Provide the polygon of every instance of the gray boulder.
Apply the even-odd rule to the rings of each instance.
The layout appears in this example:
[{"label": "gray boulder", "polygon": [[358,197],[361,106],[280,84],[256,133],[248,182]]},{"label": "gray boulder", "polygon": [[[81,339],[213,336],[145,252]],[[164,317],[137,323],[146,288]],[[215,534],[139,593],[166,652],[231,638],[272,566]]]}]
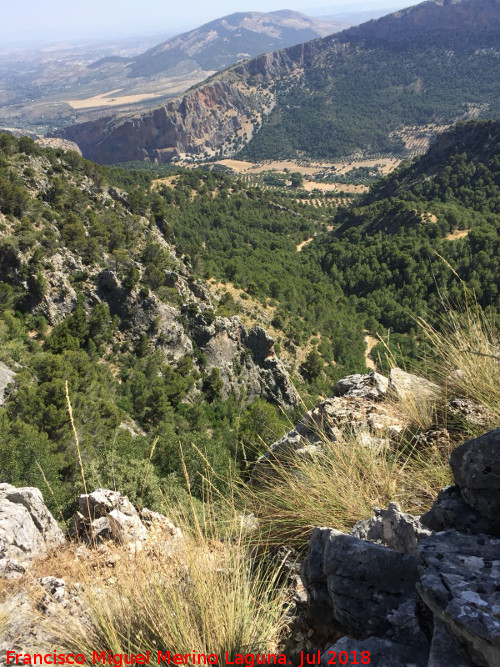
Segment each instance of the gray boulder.
[{"label": "gray boulder", "polygon": [[464,533],[473,534],[483,533],[500,538],[500,528],[497,521],[491,520],[481,515],[467,504],[463,498],[459,486],[447,486],[439,492],[438,496],[431,509],[420,518],[424,527],[436,532],[454,529]]},{"label": "gray boulder", "polygon": [[0,484],[0,568],[5,576],[11,577],[21,573],[33,558],[43,555],[64,542],[64,536],[53,517],[45,505],[40,491],[36,488],[26,487],[17,488],[7,484]]},{"label": "gray boulder", "polygon": [[268,451],[258,459],[253,467],[250,480],[252,484],[259,485],[276,476],[275,465],[290,464],[295,456],[305,455],[309,456],[314,449],[320,448],[327,442],[335,442],[346,433],[355,435],[362,444],[379,451],[385,448],[392,437],[398,437],[403,424],[392,408],[380,401],[364,397],[344,396],[336,396],[327,399],[308,412],[298,424],[288,433],[270,446]]},{"label": "gray boulder", "polygon": [[440,390],[439,386],[432,382],[426,379],[406,372],[397,367],[390,370],[389,381],[389,387],[392,393],[396,395],[399,399],[403,400],[414,397],[418,400],[432,400],[438,397]]},{"label": "gray boulder", "polygon": [[356,652],[356,661],[361,664],[362,652],[369,652],[369,664],[379,667],[423,667],[427,665],[428,655],[428,650],[425,645],[418,649],[414,646],[398,643],[387,638],[377,637],[372,637],[362,640],[358,640],[348,637],[343,637],[321,655],[321,667],[328,667],[333,656],[332,651],[336,653],[336,665],[340,664],[338,656],[340,652],[348,652],[349,665],[354,663],[352,653]]},{"label": "gray boulder", "polygon": [[348,376],[340,380],[334,385],[333,392],[333,396],[339,396],[365,398],[373,400],[377,400],[383,398],[387,392],[389,383],[387,378],[375,372],[367,374],[357,374]]},{"label": "gray boulder", "polygon": [[480,514],[493,522],[497,533],[500,529],[500,429],[496,429],[478,438],[467,441],[452,452],[450,462],[456,484],[460,487],[462,495],[467,504]]},{"label": "gray boulder", "polygon": [[329,528],[315,528],[311,537],[308,554],[304,562],[303,571],[304,583],[309,595],[310,609],[314,614],[315,606],[319,616],[324,615],[324,610],[329,607],[335,625],[359,636],[384,635],[392,626],[388,616],[404,604],[416,599],[415,584],[418,578],[416,556],[399,553],[377,544],[370,543]]},{"label": "gray boulder", "polygon": [[426,667],[448,667],[451,665],[454,667],[475,667],[469,658],[456,644],[449,632],[446,625],[437,617],[434,620],[434,626],[428,663]]},{"label": "gray boulder", "polygon": [[474,666],[497,667],[500,662],[500,540],[482,535],[465,535],[455,531],[446,531],[423,539],[420,543],[421,562],[420,569],[420,580],[417,586],[420,595],[435,617],[442,621],[457,647],[462,647]]},{"label": "gray boulder", "polygon": [[418,555],[418,543],[421,538],[429,535],[430,531],[423,526],[418,517],[403,512],[397,503],[389,503],[387,510],[376,508],[374,517],[356,523],[350,534],[360,539],[381,544],[395,551],[414,555]]}]

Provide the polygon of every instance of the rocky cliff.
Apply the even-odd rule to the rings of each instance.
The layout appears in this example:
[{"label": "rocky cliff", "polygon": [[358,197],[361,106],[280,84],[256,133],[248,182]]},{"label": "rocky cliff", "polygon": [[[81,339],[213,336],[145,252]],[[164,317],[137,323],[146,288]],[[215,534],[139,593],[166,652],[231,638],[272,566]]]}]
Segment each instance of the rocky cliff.
[{"label": "rocky cliff", "polygon": [[245,155],[255,158],[287,156],[304,154],[316,157],[337,157],[355,153],[404,152],[404,146],[398,134],[406,125],[414,127],[441,124],[476,115],[493,117],[498,113],[497,60],[500,26],[497,0],[462,0],[453,3],[436,0],[422,4],[334,35],[265,55],[232,67],[164,106],[140,115],[104,119],[67,128],[61,136],[76,142],[86,156],[104,163],[141,159],[163,162],[186,155],[197,157],[234,154],[246,146]]}]

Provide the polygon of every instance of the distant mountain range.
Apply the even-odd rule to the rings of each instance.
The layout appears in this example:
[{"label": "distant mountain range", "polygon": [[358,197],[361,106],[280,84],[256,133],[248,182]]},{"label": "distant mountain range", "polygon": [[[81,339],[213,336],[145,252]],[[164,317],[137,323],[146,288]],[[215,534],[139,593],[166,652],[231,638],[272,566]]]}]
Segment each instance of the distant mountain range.
[{"label": "distant mountain range", "polygon": [[267,13],[255,12],[238,13],[215,20],[200,27],[169,39],[138,55],[110,53],[108,48],[102,57],[93,55],[97,49],[89,45],[88,54],[80,46],[74,51],[67,47],[58,51],[42,49],[34,59],[32,53],[24,62],[22,54],[17,53],[11,58],[0,58],[0,78],[2,82],[0,93],[0,127],[20,127],[37,132],[61,128],[66,125],[98,118],[112,110],[114,114],[145,109],[178,95],[209,76],[241,60],[331,34],[352,24],[345,21],[330,21],[311,18],[288,10]]},{"label": "distant mountain range", "polygon": [[266,52],[284,48],[337,32],[347,26],[347,22],[319,20],[288,10],[282,10],[269,13],[253,12],[235,13],[208,23],[196,29],[170,39],[147,51],[127,64],[129,71],[128,77],[140,77],[164,74],[173,69],[215,71],[223,69],[241,60],[250,58]]},{"label": "distant mountain range", "polygon": [[[306,156],[321,158],[389,154],[405,155],[424,147],[437,130],[457,120],[500,115],[500,0],[432,0],[334,35],[277,51],[240,63],[196,86],[181,97],[143,113],[105,118],[67,128],[61,136],[76,142],[86,156],[104,163],[147,159],[162,162],[185,156],[200,158],[221,155],[237,155],[254,160]],[[161,50],[151,50],[149,64],[161,57]]]}]

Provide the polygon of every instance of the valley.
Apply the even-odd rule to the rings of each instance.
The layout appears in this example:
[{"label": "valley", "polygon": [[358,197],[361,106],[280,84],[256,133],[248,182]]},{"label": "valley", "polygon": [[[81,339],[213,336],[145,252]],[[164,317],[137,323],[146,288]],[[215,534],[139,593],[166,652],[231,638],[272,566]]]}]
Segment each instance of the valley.
[{"label": "valley", "polygon": [[[380,16],[356,27],[270,6],[223,16],[227,3],[173,5],[151,0],[136,4],[76,0],[44,28],[58,30],[80,10],[80,20],[151,20],[161,25],[220,10],[220,17],[179,35],[54,45],[30,50],[0,49],[0,198],[0,659],[39,652],[121,664],[179,651],[180,662],[208,655],[210,664],[254,664],[256,655],[277,655],[289,666],[326,665],[332,652],[341,664],[370,664],[376,667],[496,667],[500,662],[500,428],[500,0],[431,0],[383,15],[380,6],[349,4],[350,15]],[[27,29],[60,0],[47,0],[19,21],[18,7],[6,9],[9,22]]]}]

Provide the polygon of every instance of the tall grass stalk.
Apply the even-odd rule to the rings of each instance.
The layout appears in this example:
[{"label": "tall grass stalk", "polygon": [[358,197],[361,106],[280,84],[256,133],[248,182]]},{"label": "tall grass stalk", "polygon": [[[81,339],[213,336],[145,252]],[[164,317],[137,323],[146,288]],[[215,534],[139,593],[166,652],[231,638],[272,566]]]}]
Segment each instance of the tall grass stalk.
[{"label": "tall grass stalk", "polygon": [[451,480],[447,463],[449,451],[420,452],[410,445],[397,452],[389,448],[384,452],[368,447],[353,435],[333,442],[325,436],[321,449],[317,453],[295,459],[289,465],[275,464],[273,476],[262,486],[244,488],[241,497],[248,510],[253,511],[259,519],[261,530],[259,537],[269,546],[287,544],[299,547],[305,547],[314,526],[329,526],[348,532],[358,520],[372,516],[374,506],[385,506],[392,501],[399,502],[405,510],[420,514],[431,505],[438,491]]},{"label": "tall grass stalk", "polygon": [[111,650],[115,653],[140,653],[169,650],[178,653],[216,653],[223,661],[226,652],[234,658],[236,653],[273,652],[277,650],[286,621],[286,594],[278,585],[279,569],[274,571],[255,563],[249,555],[248,546],[242,533],[235,539],[222,542],[197,534],[194,539],[190,534],[179,540],[171,551],[158,549],[153,553],[140,553],[119,562],[113,573],[113,585],[101,581],[83,580],[88,618],[66,618],[53,623],[49,633],[58,648],[82,653],[90,660],[93,651]]},{"label": "tall grass stalk", "polygon": [[487,316],[474,299],[469,296],[461,312],[448,308],[436,327],[425,320],[419,319],[418,324],[430,343],[436,358],[434,373],[438,382],[447,389],[447,393],[468,398],[482,405],[497,419],[500,415],[500,384],[498,380],[500,369],[500,336],[497,325]]}]

